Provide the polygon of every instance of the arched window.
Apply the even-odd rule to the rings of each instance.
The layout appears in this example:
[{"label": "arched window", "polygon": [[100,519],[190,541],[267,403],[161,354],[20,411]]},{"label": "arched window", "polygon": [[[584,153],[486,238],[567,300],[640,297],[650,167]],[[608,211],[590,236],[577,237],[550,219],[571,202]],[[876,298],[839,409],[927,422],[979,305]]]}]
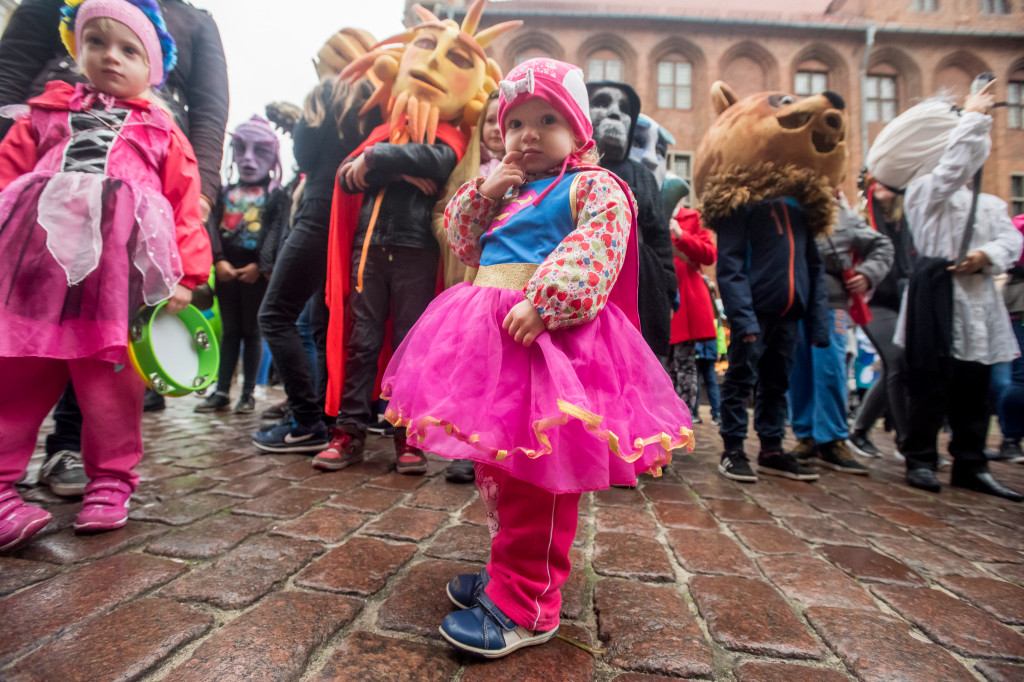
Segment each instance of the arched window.
[{"label": "arched window", "polygon": [[587,60],[586,78],[589,82],[606,80],[615,81],[623,81],[623,60],[618,54],[610,50],[605,49],[594,52]]},{"label": "arched window", "polygon": [[827,64],[816,60],[808,60],[800,63],[794,76],[794,94],[804,97],[821,93],[829,89],[829,69]]},{"label": "arched window", "polygon": [[895,118],[899,111],[898,84],[896,69],[885,63],[874,66],[865,79],[865,119],[869,122],[887,122]]},{"label": "arched window", "polygon": [[529,48],[516,54],[514,61],[516,65],[520,64],[531,59],[538,58],[550,58],[551,56],[541,48]]},{"label": "arched window", "polygon": [[657,107],[663,109],[678,109],[687,110],[691,109],[692,64],[679,54],[669,54],[659,60],[657,66]]}]

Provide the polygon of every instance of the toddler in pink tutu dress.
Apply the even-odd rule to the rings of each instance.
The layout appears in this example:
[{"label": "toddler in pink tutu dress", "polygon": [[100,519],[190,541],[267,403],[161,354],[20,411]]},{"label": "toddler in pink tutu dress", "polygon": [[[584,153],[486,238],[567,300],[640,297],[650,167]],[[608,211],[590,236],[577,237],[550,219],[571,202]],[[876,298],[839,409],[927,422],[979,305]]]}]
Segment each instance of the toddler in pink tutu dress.
[{"label": "toddler in pink tutu dress", "polygon": [[458,649],[493,659],[519,648],[548,641],[558,629],[562,585],[570,573],[569,551],[576,531],[580,493],[608,488],[612,484],[635,485],[637,473],[659,474],[675,447],[692,446],[691,418],[670,380],[640,334],[637,313],[637,260],[634,201],[627,187],[615,176],[585,161],[593,145],[587,93],[580,68],[550,59],[534,59],[517,66],[501,84],[498,114],[507,154],[491,175],[465,184],[446,208],[446,231],[453,250],[469,266],[480,268],[475,281],[450,288],[431,304],[393,356],[382,383],[391,423],[407,427],[410,443],[448,458],[475,460],[477,484],[488,511],[492,541],[490,561],[480,574],[456,576],[448,585],[448,597],[461,608],[444,619],[440,633]]},{"label": "toddler in pink tutu dress", "polygon": [[63,11],[61,36],[91,82],[75,86],[52,81],[0,143],[0,371],[5,383],[0,395],[0,552],[8,552],[23,544],[50,521],[50,513],[22,501],[14,485],[28,467],[40,424],[71,378],[83,412],[83,464],[90,481],[74,526],[77,532],[101,532],[126,525],[129,499],[139,480],[133,469],[142,457],[141,420],[144,383],[127,361],[128,319],[142,304],[153,305],[166,300],[171,313],[183,309],[191,300],[191,289],[207,280],[211,265],[209,240],[200,216],[198,167],[191,147],[149,88],[160,85],[175,62],[174,46],[155,0],[69,0]]}]

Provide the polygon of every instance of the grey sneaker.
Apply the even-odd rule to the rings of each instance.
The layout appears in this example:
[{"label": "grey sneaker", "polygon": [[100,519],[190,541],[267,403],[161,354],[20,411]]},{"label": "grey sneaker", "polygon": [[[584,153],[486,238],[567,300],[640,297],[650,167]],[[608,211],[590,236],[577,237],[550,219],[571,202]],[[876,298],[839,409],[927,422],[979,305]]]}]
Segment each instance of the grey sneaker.
[{"label": "grey sneaker", "polygon": [[243,395],[238,400],[234,408],[234,413],[249,414],[255,412],[255,401],[252,395],[247,396]]},{"label": "grey sneaker", "polygon": [[874,458],[881,457],[881,453],[864,432],[859,431],[855,431],[849,435],[848,445],[858,454],[865,457],[872,457]]},{"label": "grey sneaker", "polygon": [[81,453],[69,450],[61,450],[46,459],[41,467],[39,481],[47,485],[54,494],[65,497],[73,497],[82,496],[89,481],[84,471]]},{"label": "grey sneaker", "polygon": [[215,392],[204,399],[203,402],[194,408],[194,412],[199,413],[210,413],[223,411],[227,411],[230,406],[230,399],[228,395],[223,393]]}]

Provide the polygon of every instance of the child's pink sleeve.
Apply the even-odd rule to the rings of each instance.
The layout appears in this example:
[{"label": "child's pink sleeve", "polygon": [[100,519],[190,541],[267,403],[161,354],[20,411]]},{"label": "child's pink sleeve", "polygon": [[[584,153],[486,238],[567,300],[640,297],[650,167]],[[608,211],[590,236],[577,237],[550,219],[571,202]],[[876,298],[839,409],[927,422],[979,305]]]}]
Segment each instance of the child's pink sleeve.
[{"label": "child's pink sleeve", "polygon": [[26,116],[19,119],[10,129],[0,145],[0,191],[5,188],[18,177],[29,172],[35,167],[37,160],[37,142],[34,136],[30,117]]},{"label": "child's pink sleeve", "polygon": [[526,299],[534,305],[549,330],[584,323],[594,318],[603,307],[623,265],[633,213],[631,203],[614,179],[605,171],[585,171],[579,178],[574,199],[577,214],[576,229],[567,236],[543,262],[526,287]]},{"label": "child's pink sleeve", "polygon": [[209,279],[212,259],[209,237],[201,219],[200,204],[200,192],[201,184],[197,162],[191,146],[178,129],[174,128],[171,132],[167,154],[161,173],[164,196],[168,199],[173,210],[177,244],[184,274],[179,284],[192,290]]},{"label": "child's pink sleeve", "polygon": [[481,248],[479,242],[480,238],[489,226],[500,203],[492,200],[479,192],[479,183],[483,178],[478,178],[462,185],[445,208],[444,223],[448,243],[457,257],[469,267],[479,267]]}]

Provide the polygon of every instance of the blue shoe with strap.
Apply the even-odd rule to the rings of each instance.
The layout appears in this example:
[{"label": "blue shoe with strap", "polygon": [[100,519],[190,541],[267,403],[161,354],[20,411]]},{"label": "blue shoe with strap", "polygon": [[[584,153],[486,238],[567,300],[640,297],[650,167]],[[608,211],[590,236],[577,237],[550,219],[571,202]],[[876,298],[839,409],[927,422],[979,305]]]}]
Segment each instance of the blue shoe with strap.
[{"label": "blue shoe with strap", "polygon": [[448,582],[446,590],[449,600],[460,609],[469,609],[475,605],[479,596],[490,580],[485,568],[476,574],[459,574]]},{"label": "blue shoe with strap", "polygon": [[545,631],[534,631],[518,625],[505,615],[485,593],[481,592],[474,607],[454,612],[445,617],[440,627],[440,633],[445,640],[459,650],[490,659],[503,657],[520,648],[542,644],[548,641],[557,634],[558,627]]}]

